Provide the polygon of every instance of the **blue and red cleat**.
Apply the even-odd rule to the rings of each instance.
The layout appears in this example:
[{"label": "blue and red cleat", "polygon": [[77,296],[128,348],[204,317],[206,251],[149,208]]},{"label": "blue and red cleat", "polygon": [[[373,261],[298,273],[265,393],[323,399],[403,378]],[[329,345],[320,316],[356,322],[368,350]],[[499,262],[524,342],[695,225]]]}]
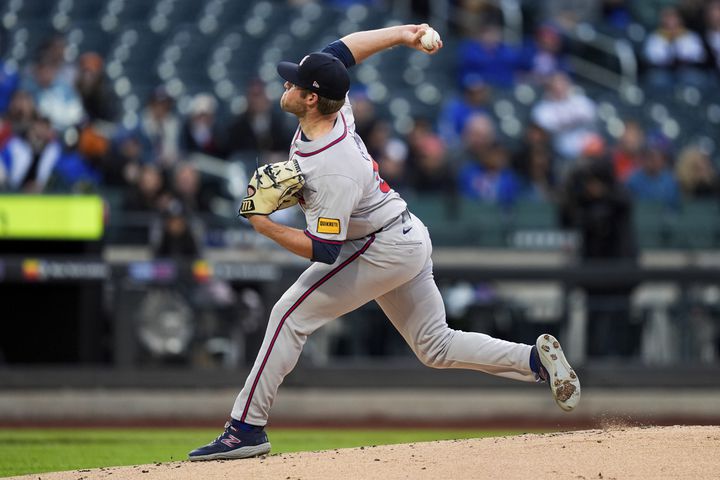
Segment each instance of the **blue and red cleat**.
[{"label": "blue and red cleat", "polygon": [[226,423],[224,432],[213,441],[207,445],[196,449],[189,453],[188,459],[192,461],[226,459],[240,459],[253,457],[269,453],[271,449],[271,445],[265,432],[263,427],[252,426],[236,420],[232,419]]}]

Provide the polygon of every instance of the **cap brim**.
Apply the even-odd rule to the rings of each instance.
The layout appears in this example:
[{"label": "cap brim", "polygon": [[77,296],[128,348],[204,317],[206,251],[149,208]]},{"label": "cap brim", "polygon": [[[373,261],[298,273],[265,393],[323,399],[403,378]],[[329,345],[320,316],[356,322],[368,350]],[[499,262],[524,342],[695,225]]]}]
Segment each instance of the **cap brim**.
[{"label": "cap brim", "polygon": [[295,85],[299,85],[300,80],[299,79],[298,69],[299,65],[291,62],[284,61],[277,64],[277,71],[280,76],[285,80]]}]

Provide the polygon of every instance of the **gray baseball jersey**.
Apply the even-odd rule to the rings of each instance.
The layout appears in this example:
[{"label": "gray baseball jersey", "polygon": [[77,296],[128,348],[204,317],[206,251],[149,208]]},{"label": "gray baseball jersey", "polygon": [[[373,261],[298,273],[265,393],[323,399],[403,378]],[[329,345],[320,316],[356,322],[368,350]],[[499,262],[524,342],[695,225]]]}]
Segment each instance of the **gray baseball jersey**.
[{"label": "gray baseball jersey", "polygon": [[318,240],[335,242],[363,238],[380,229],[403,212],[407,207],[405,201],[379,177],[377,164],[372,160],[359,136],[355,134],[354,118],[348,100],[339,114],[332,131],[325,137],[314,141],[302,141],[299,128],[296,134],[289,156],[297,158],[306,179],[301,201],[307,222],[307,233]]},{"label": "gray baseball jersey", "polygon": [[419,219],[407,211],[407,204],[378,176],[378,169],[356,132],[351,106],[347,98],[331,132],[313,141],[303,141],[299,128],[291,147],[290,157],[297,159],[306,178],[301,201],[307,221],[306,235],[319,241],[343,244],[335,264],[313,263],[282,296],[272,309],[265,337],[254,365],[233,407],[232,417],[253,425],[265,425],[279,385],[296,364],[307,337],[324,324],[355,309],[372,300],[376,301],[422,362],[434,368],[465,368],[525,381],[535,381],[529,362],[531,346],[496,339],[484,334],[453,330],[447,326],[443,301],[432,276],[432,246],[427,229]]}]

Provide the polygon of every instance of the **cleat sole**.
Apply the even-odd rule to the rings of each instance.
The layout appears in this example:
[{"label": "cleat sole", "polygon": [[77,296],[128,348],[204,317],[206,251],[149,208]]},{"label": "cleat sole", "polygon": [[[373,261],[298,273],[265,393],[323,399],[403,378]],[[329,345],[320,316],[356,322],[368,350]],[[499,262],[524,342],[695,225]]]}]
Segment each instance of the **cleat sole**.
[{"label": "cleat sole", "polygon": [[536,342],[536,347],[542,364],[548,372],[551,380],[552,381],[548,381],[552,393],[558,406],[565,411],[571,411],[576,407],[579,402],[581,394],[581,389],[579,380],[577,375],[567,361],[561,347],[559,342],[551,335],[546,334],[539,336]]}]

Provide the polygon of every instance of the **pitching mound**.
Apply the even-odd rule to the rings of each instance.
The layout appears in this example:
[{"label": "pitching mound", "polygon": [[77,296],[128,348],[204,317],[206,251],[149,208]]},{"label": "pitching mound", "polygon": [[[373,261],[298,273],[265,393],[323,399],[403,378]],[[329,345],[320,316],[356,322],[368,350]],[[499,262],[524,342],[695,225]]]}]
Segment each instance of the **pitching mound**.
[{"label": "pitching mound", "polygon": [[440,479],[500,478],[507,479],[659,479],[717,479],[720,468],[720,427],[702,426],[677,426],[597,430],[466,440],[433,442],[274,455],[256,459],[207,462],[182,462],[29,475],[17,479],[48,480],[140,479],[147,480],[221,479],[234,478],[303,480]]}]

